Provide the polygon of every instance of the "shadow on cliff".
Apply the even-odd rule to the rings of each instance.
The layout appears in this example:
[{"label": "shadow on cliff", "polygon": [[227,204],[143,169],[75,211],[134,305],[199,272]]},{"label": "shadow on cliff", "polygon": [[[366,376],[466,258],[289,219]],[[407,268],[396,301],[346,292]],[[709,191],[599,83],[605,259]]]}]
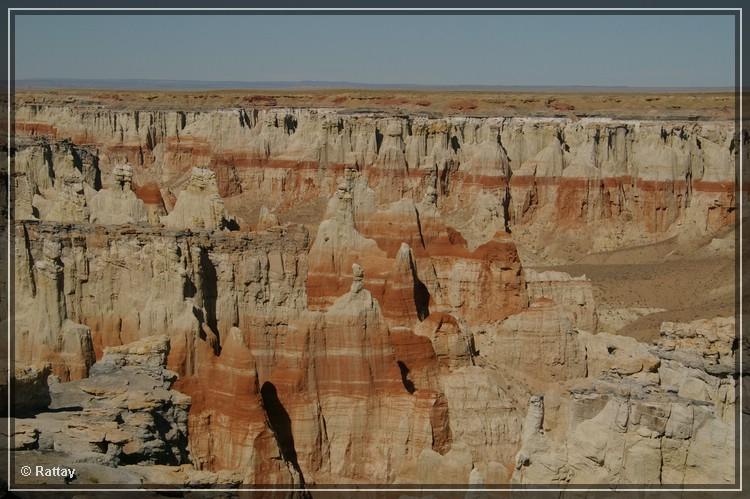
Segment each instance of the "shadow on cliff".
[{"label": "shadow on cliff", "polygon": [[261,388],[261,392],[262,404],[272,431],[275,437],[283,459],[294,467],[299,474],[301,485],[304,486],[304,477],[298,461],[292,433],[291,420],[286,410],[279,399],[275,386],[269,382],[264,382]]},{"label": "shadow on cliff", "polygon": [[410,370],[404,362],[398,360],[397,362],[401,375],[402,382],[405,389],[412,395],[416,390],[414,383],[410,380],[408,376],[410,372]]},{"label": "shadow on cliff", "polygon": [[421,321],[425,320],[429,315],[429,306],[430,296],[429,291],[423,282],[418,279],[415,271],[413,276],[414,280],[413,294],[418,318]]}]

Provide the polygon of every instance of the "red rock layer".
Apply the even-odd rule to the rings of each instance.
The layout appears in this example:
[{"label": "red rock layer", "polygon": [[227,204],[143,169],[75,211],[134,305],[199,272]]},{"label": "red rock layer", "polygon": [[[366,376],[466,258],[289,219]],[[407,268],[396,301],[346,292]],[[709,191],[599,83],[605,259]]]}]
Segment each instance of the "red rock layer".
[{"label": "red rock layer", "polygon": [[549,220],[549,224],[560,224],[564,226],[580,226],[595,221],[611,220],[623,222],[629,220],[642,224],[648,232],[664,232],[683,215],[690,204],[707,205],[705,216],[706,229],[710,231],[734,223],[734,212],[736,208],[734,183],[728,182],[697,181],[689,183],[684,180],[660,181],[636,179],[629,177],[610,177],[601,179],[523,176],[517,175],[512,177],[510,184],[516,222],[521,223],[534,219],[536,210],[546,206],[555,205],[554,220]]},{"label": "red rock layer", "polygon": [[[350,277],[346,269],[353,263],[367,262],[366,285],[382,304],[384,314],[392,324],[414,325],[414,318],[424,318],[432,308],[456,311],[470,321],[487,321],[500,320],[523,309],[526,302],[521,263],[514,243],[508,233],[498,233],[489,241],[473,250],[469,250],[467,241],[456,231],[443,223],[434,207],[423,207],[421,214],[412,203],[404,201],[359,217],[355,228],[343,221],[330,220],[322,225],[311,251],[307,285],[308,306],[323,310],[331,304]],[[398,263],[397,252],[403,243],[413,248],[413,272],[405,262]],[[333,239],[341,230],[349,234],[335,245]]]},{"label": "red rock layer", "polygon": [[[510,225],[537,221],[572,231],[581,222],[609,220],[619,224],[635,222],[651,235],[665,232],[685,214],[687,207],[701,204],[700,213],[690,213],[690,219],[709,232],[733,223],[736,202],[731,195],[733,183],[726,167],[734,160],[728,124],[719,122],[666,124],[645,120],[636,124],[614,120],[609,123],[581,120],[501,119],[497,118],[427,120],[420,118],[329,116],[321,110],[226,110],[207,113],[92,111],[84,106],[67,109],[31,106],[19,110],[15,133],[96,146],[104,173],[117,162],[127,161],[136,166],[136,179],[142,182],[155,181],[164,193],[180,185],[186,172],[195,166],[215,169],[221,196],[260,192],[281,212],[304,201],[330,195],[344,164],[365,173],[381,204],[405,198],[421,199],[428,187],[438,187],[441,211],[460,210],[472,204],[478,193],[489,193],[501,199],[506,195],[507,178],[511,177]],[[651,181],[632,172],[646,171],[653,165],[662,181]],[[590,176],[562,177],[564,168],[590,172]],[[705,201],[700,193],[721,194]],[[546,210],[540,221],[536,215],[540,208]]]}]

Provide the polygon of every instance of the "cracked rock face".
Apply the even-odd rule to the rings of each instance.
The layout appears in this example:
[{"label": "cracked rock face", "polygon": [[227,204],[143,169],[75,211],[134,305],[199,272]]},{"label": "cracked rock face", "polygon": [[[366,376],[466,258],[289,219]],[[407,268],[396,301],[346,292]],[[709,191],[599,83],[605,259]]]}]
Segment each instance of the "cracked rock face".
[{"label": "cracked rock face", "polygon": [[606,290],[595,275],[550,266],[583,262],[591,256],[639,255],[645,248],[681,244],[670,256],[708,250],[719,255],[736,214],[732,123],[608,119],[396,116],[373,112],[349,113],[325,109],[130,110],[24,105],[15,113],[20,134],[13,185],[15,192],[15,446],[19,458],[52,465],[73,458],[81,472],[77,483],[153,483],[197,486],[363,484],[732,484],[738,348],[734,319],[722,313],[692,320],[664,319],[654,330],[655,341],[645,342],[616,332],[647,314],[658,318],[664,307],[601,308]]},{"label": "cracked rock face", "polygon": [[152,336],[131,344],[106,350],[101,360],[93,365],[88,378],[64,383],[47,379],[50,400],[49,407],[56,412],[38,412],[34,418],[16,420],[17,427],[24,428],[24,435],[34,435],[36,440],[33,444],[21,439],[20,445],[25,449],[60,452],[68,455],[76,462],[88,462],[107,465],[163,463],[177,465],[186,462],[187,423],[190,397],[170,389],[177,375],[165,369],[169,340],[164,336]]},{"label": "cracked rock face", "polygon": [[[513,478],[517,483],[624,484],[628,483],[673,484],[733,483],[735,467],[731,464],[734,447],[734,397],[735,379],[725,374],[716,376],[662,356],[658,349],[652,354],[641,344],[630,342],[603,333],[595,336],[586,334],[580,337],[590,355],[585,362],[591,363],[589,377],[570,386],[556,402],[553,421],[549,421],[538,396],[530,398],[526,424]],[[623,360],[611,359],[603,366],[600,359],[614,349]],[[702,320],[700,325],[695,323],[669,326],[687,330],[706,326]],[[733,319],[714,320],[713,328]],[[662,341],[667,341],[669,333],[662,331]],[[606,349],[600,349],[598,344],[607,344]]]},{"label": "cracked rock face", "polygon": [[224,228],[229,221],[224,209],[224,204],[218,193],[215,173],[208,169],[202,168],[193,168],[187,186],[178,196],[173,209],[162,221],[167,227],[184,229],[189,228],[214,230]]},{"label": "cracked rock face", "polygon": [[124,164],[115,166],[112,173],[113,179],[113,187],[100,190],[91,200],[91,213],[90,221],[97,224],[114,225],[144,222],[149,218],[144,202],[136,196],[132,189],[132,181],[133,171],[132,166]]}]

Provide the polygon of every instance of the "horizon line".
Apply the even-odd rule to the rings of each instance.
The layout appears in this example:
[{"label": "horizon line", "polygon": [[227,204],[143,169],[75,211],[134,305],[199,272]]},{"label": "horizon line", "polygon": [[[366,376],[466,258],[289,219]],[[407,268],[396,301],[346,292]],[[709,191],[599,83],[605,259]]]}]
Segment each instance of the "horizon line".
[{"label": "horizon line", "polygon": [[338,89],[441,90],[501,90],[506,89],[525,90],[570,90],[581,89],[585,90],[680,91],[726,92],[736,90],[733,86],[662,86],[646,85],[642,86],[624,85],[572,84],[504,84],[480,83],[441,84],[403,83],[374,83],[331,80],[256,80],[252,81],[234,80],[208,80],[149,78],[70,78],[41,77],[37,78],[14,78],[15,88],[30,89],[105,89],[130,90],[213,90],[274,89]]}]

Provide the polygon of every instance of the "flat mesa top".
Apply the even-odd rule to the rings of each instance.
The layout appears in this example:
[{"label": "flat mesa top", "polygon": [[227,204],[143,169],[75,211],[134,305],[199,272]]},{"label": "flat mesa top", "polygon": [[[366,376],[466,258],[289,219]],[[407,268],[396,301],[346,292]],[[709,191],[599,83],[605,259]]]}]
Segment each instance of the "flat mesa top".
[{"label": "flat mesa top", "polygon": [[296,90],[280,89],[262,90],[254,89],[232,90],[145,90],[67,89],[29,89],[15,91],[16,106],[31,104],[81,106],[85,105],[127,110],[206,110],[242,107],[267,108],[332,108],[353,111],[378,111],[409,114],[423,114],[435,116],[509,116],[610,117],[626,119],[668,119],[733,120],[735,115],[735,94],[730,91],[672,90],[581,90],[577,89],[518,91],[421,90],[305,89]]}]

